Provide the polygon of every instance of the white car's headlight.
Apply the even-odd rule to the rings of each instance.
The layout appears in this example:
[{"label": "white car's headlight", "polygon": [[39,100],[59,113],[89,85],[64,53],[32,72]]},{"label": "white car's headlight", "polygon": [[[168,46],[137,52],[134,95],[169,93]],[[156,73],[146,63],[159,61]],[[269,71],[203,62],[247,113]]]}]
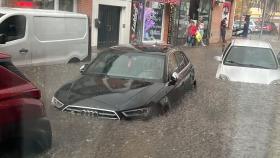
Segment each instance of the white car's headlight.
[{"label": "white car's headlight", "polygon": [[229,81],[229,79],[226,75],[220,74],[219,77],[219,79]]},{"label": "white car's headlight", "polygon": [[270,83],[271,84],[276,85],[280,85],[280,80],[275,80]]},{"label": "white car's headlight", "polygon": [[56,98],[54,97],[53,96],[51,103],[52,101],[52,104],[58,108],[60,108],[64,106],[64,104]]}]

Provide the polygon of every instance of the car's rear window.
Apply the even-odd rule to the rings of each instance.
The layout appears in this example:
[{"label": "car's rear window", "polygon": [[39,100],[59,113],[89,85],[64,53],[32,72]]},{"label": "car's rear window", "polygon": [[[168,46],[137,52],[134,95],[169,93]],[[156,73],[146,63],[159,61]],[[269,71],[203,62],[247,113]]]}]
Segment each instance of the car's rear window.
[{"label": "car's rear window", "polygon": [[260,68],[273,69],[277,69],[277,63],[275,57],[272,50],[269,48],[265,48],[237,46],[233,46],[227,55],[224,61],[225,64],[227,65],[231,65],[249,67]]}]

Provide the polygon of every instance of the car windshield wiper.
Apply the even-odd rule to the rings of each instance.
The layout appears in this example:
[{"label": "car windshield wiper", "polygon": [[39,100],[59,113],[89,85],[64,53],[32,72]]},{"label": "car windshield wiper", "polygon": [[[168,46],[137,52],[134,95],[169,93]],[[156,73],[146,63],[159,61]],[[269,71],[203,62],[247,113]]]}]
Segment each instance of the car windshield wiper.
[{"label": "car windshield wiper", "polygon": [[225,62],[228,63],[229,63],[233,65],[237,65],[249,67],[256,68],[270,69],[272,68],[270,68],[258,65],[252,64],[244,64],[240,63],[230,60],[228,61]]},{"label": "car windshield wiper", "polygon": [[233,65],[245,65],[231,60],[227,60],[229,61],[225,61],[225,62],[230,64]]},{"label": "car windshield wiper", "polygon": [[243,64],[246,66],[254,68],[261,68],[266,69],[270,69],[270,68],[258,65],[252,64]]}]

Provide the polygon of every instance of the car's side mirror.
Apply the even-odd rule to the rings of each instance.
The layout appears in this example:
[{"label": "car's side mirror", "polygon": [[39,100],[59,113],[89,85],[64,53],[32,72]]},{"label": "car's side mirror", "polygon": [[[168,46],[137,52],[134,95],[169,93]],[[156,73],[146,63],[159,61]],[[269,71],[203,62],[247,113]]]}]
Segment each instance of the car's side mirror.
[{"label": "car's side mirror", "polygon": [[0,34],[0,44],[5,44],[7,41],[7,36],[4,34]]},{"label": "car's side mirror", "polygon": [[215,56],[214,59],[219,62],[221,63],[222,61],[222,57],[220,56]]},{"label": "car's side mirror", "polygon": [[170,80],[169,85],[175,85],[175,84],[177,81],[179,77],[178,73],[176,72],[174,72],[171,76]]},{"label": "car's side mirror", "polygon": [[84,72],[88,66],[88,64],[85,64],[80,67],[80,72],[81,74],[84,73]]}]

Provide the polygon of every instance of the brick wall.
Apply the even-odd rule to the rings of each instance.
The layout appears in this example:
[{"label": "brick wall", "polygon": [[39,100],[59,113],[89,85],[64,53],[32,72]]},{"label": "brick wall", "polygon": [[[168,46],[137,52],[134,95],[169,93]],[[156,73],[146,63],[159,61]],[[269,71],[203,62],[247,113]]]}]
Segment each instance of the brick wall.
[{"label": "brick wall", "polygon": [[88,15],[90,23],[91,25],[92,17],[92,1],[94,0],[78,0],[77,3],[77,12],[82,13]]},{"label": "brick wall", "polygon": [[[223,7],[222,5],[220,6],[216,6],[213,8],[212,15],[211,31],[210,36],[210,43],[217,43],[221,42],[220,33],[220,25],[222,18]],[[226,32],[226,40],[230,40],[232,37],[232,30],[234,18],[235,11],[235,1],[233,1],[231,8],[230,18],[228,19],[229,25]]]},{"label": "brick wall", "polygon": [[2,7],[17,7],[15,5],[18,0],[2,0],[3,2],[2,3]]}]

